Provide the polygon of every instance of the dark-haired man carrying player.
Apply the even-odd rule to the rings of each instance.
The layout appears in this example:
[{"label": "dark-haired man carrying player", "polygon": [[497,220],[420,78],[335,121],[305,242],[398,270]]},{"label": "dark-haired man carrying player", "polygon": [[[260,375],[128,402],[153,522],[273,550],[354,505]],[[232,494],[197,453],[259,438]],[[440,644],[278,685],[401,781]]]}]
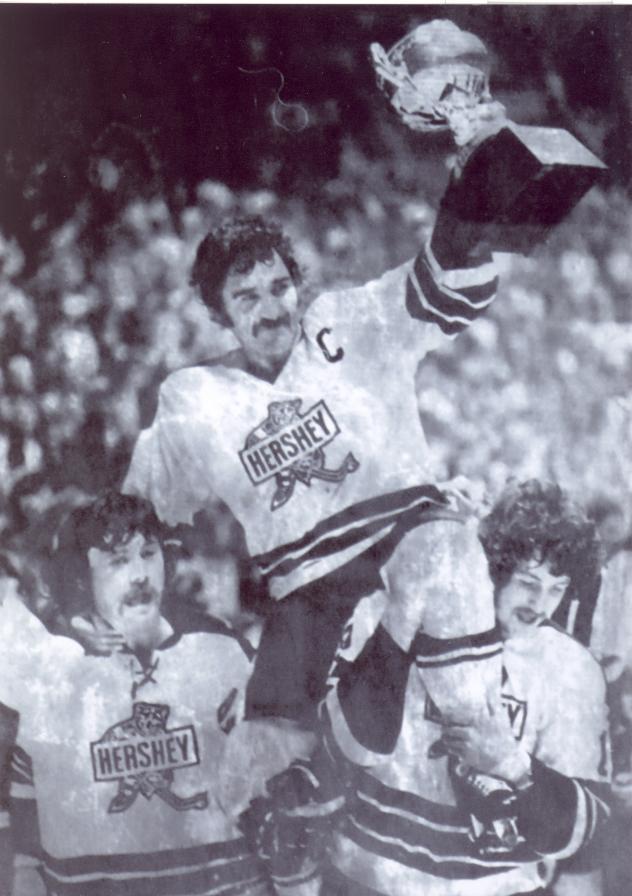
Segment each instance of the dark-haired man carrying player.
[{"label": "dark-haired man carrying player", "polygon": [[[61,896],[103,896],[122,892],[131,896],[197,894],[269,894],[265,872],[234,824],[230,785],[234,733],[239,730],[251,662],[238,640],[225,631],[176,633],[161,612],[165,573],[160,524],[150,504],[141,498],[110,492],[73,514],[87,565],[84,592],[90,625],[112,636],[100,643],[102,656],[73,655],[71,664],[52,658],[50,687],[41,683],[19,709],[18,745],[13,770],[16,811],[24,816],[36,800],[42,844],[18,843],[19,850],[38,856],[49,892]],[[248,787],[254,784],[257,769],[252,769]],[[265,780],[271,769],[259,770]]]},{"label": "dark-haired man carrying player", "polygon": [[556,863],[574,857],[552,884],[554,896],[597,896],[601,891],[597,856],[589,854],[608,817],[609,747],[604,677],[598,664],[585,647],[549,621],[574,576],[598,569],[599,553],[593,525],[560,488],[531,481],[507,490],[480,527],[495,589],[496,613],[503,640],[502,710],[462,724],[448,718],[430,699],[417,649],[418,637],[409,652],[400,651],[381,623],[385,597],[376,594],[361,601],[347,629],[331,678],[332,688],[322,708],[328,750],[346,785],[346,808],[337,829],[325,891],[330,896],[394,896],[408,892],[432,893],[436,896],[508,896],[541,892],[553,879]]}]

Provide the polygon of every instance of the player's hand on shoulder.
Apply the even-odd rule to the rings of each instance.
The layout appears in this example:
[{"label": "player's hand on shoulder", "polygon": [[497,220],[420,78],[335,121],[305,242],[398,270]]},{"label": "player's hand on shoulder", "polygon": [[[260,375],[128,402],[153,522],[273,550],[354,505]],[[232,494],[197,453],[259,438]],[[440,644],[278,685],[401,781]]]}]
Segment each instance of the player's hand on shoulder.
[{"label": "player's hand on shoulder", "polygon": [[485,485],[481,480],[474,480],[460,474],[450,479],[437,484],[437,488],[449,498],[451,507],[465,516],[473,515],[479,519],[490,511],[490,507],[487,497]]},{"label": "player's hand on shoulder", "polygon": [[78,640],[88,654],[100,656],[108,656],[113,653],[121,650],[124,644],[124,636],[113,629],[96,629],[86,620],[79,616],[75,616],[70,620],[70,625],[73,636]]}]

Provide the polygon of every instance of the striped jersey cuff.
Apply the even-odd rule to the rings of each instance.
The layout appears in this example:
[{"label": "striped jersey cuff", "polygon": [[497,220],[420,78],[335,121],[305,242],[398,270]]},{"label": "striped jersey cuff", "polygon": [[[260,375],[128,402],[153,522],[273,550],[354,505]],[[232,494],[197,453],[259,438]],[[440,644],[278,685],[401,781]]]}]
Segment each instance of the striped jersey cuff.
[{"label": "striped jersey cuff", "polygon": [[590,843],[607,822],[610,812],[607,800],[608,784],[567,777],[533,758],[532,763],[534,785],[521,793],[517,805],[520,830],[533,848],[541,854],[559,859],[568,858]]},{"label": "striped jersey cuff", "polygon": [[460,333],[485,311],[494,299],[498,285],[496,267],[490,255],[479,265],[469,268],[445,270],[440,267],[429,244],[417,257],[407,280],[406,295],[406,308],[413,318],[438,325],[442,332],[452,338]]},{"label": "striped jersey cuff", "polygon": [[411,649],[414,654],[417,667],[421,669],[435,668],[464,662],[481,661],[499,655],[502,651],[502,644],[499,630],[497,626],[486,631],[456,638],[434,638],[421,631],[416,636]]}]

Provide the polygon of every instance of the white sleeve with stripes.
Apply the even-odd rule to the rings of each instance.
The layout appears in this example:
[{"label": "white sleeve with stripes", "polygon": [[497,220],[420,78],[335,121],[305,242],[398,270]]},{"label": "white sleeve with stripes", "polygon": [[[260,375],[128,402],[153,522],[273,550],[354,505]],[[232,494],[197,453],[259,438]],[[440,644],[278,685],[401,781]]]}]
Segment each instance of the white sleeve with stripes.
[{"label": "white sleeve with stripes", "polygon": [[[578,849],[590,843],[609,817],[608,795],[611,772],[610,750],[605,681],[601,669],[586,649],[570,639],[563,638],[568,649],[560,654],[555,677],[551,676],[549,689],[550,701],[545,722],[539,733],[535,759],[558,775],[548,774],[542,785],[552,797],[557,786],[559,795],[555,821],[556,829],[572,829],[567,842],[559,845],[554,854],[559,860],[574,855]],[[573,790],[561,780],[562,776],[573,785]]]},{"label": "white sleeve with stripes", "polygon": [[35,799],[35,794],[32,762],[30,757],[26,751],[19,746],[15,746],[12,752],[10,771],[10,791],[12,799]]},{"label": "white sleeve with stripes", "polygon": [[483,549],[478,539],[476,521],[472,519],[465,522],[437,521],[418,528],[405,536],[386,565],[386,579],[391,601],[406,600],[421,607],[420,618],[421,626],[412,646],[418,672],[433,702],[446,721],[467,723],[494,708],[499,708],[502,670],[502,646],[496,626],[492,586]]},{"label": "white sleeve with stripes", "polygon": [[408,276],[406,291],[406,308],[411,317],[437,326],[442,333],[449,338],[454,338],[485,312],[495,297],[498,285],[497,268],[490,253],[472,267],[453,269],[443,269],[435,257],[429,243],[417,257]]}]

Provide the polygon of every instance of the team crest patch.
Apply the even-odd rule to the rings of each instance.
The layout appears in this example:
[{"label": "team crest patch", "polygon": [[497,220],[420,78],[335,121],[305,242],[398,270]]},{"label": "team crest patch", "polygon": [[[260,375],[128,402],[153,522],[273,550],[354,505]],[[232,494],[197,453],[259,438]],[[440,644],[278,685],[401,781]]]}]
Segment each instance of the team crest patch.
[{"label": "team crest patch", "polygon": [[273,478],[277,486],[271,501],[271,510],[275,510],[284,505],[292,496],[297,480],[309,487],[313,478],[328,482],[341,482],[351,473],[358,469],[359,464],[352,453],[348,453],[337,468],[327,468],[324,448],[341,432],[337,423],[322,399],[305,412],[301,413],[301,398],[268,404],[268,417],[248,435],[244,448],[238,454],[251,482],[257,486]]},{"label": "team crest patch", "polygon": [[170,709],[167,705],[140,702],[134,703],[131,717],[111,726],[99,740],[90,744],[94,780],[98,782],[118,782],[118,788],[108,807],[108,813],[120,813],[130,808],[140,794],[149,801],[156,795],[175,810],[204,809],[208,806],[208,793],[202,791],[187,797],[180,796],[172,791],[176,770],[199,764],[200,760],[195,730],[191,725],[174,728],[166,728]]}]

